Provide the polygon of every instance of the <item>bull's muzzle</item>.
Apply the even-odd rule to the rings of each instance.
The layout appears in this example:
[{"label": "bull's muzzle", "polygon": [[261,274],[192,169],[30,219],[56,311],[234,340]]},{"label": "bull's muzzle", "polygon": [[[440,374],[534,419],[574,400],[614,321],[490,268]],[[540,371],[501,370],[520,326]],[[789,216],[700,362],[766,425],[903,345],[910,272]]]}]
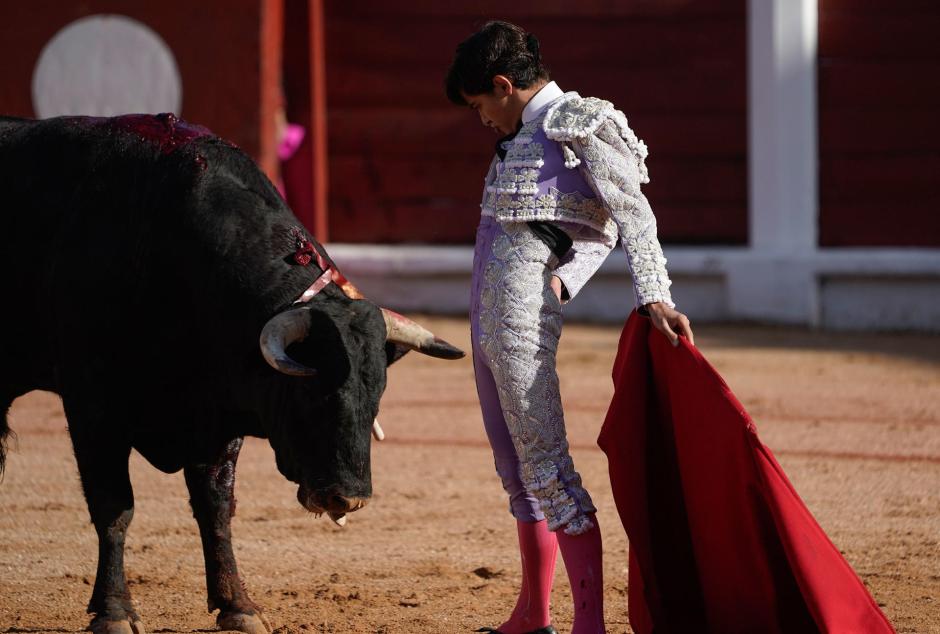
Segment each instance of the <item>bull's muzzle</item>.
[{"label": "bull's muzzle", "polygon": [[301,485],[297,494],[298,500],[304,508],[311,512],[319,514],[326,513],[335,521],[340,517],[363,508],[368,502],[368,498],[345,496],[334,490],[320,491],[312,491]]}]

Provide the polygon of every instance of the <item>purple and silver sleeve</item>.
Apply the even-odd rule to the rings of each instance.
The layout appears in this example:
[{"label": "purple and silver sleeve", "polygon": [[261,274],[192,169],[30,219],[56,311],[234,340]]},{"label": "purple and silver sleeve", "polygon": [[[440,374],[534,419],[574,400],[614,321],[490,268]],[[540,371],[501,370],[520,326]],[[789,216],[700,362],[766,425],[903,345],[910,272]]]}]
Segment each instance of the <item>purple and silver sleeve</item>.
[{"label": "purple and silver sleeve", "polygon": [[571,248],[560,261],[553,274],[560,278],[564,286],[563,302],[569,301],[575,297],[587,282],[598,270],[616,245],[616,241],[611,240],[599,232],[584,226],[565,226],[573,241]]},{"label": "purple and silver sleeve", "polygon": [[578,140],[582,173],[599,198],[617,226],[633,279],[637,305],[642,306],[656,301],[674,307],[669,288],[671,284],[665,265],[666,261],[657,236],[656,219],[648,201],[641,191],[641,183],[649,181],[641,167],[641,158],[621,134],[621,130],[613,120],[608,120],[594,133]]}]

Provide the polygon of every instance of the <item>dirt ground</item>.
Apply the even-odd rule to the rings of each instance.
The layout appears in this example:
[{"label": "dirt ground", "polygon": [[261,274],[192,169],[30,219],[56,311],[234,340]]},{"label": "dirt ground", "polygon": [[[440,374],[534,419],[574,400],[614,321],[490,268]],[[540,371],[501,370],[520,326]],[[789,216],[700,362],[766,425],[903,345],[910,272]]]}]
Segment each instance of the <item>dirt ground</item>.
[{"label": "dirt ground", "polygon": [[[279,634],[310,632],[467,632],[483,625],[498,625],[511,607],[519,584],[514,528],[482,430],[469,359],[449,363],[412,354],[391,369],[380,417],[389,440],[373,447],[374,499],[342,529],[306,513],[295,501],[296,488],[277,473],[271,448],[264,440],[249,439],[239,461],[237,493],[240,504],[233,528],[240,567],[254,599],[262,605]],[[724,376],[757,422],[761,438],[772,449],[812,512],[864,581],[899,632],[940,632],[940,338],[908,335],[846,335],[746,326],[698,327],[698,346]],[[18,438],[0,489],[0,632],[79,632],[87,625],[85,610],[95,576],[96,540],[83,500],[59,399],[49,393],[32,393],[16,401],[10,415]],[[138,505],[128,539],[127,568],[132,590],[150,632],[213,631],[215,619],[206,612],[202,557],[197,529],[189,511],[182,474],[163,475],[134,454],[130,465]],[[626,596],[627,543],[613,504],[603,455],[594,443],[612,391],[609,375],[620,328],[567,325],[559,365],[574,459],[597,503],[605,546],[606,610],[610,633],[629,632]],[[572,611],[560,557],[553,599],[554,622],[561,632],[569,631]],[[466,320],[421,318],[440,335],[465,348],[469,345]]]}]

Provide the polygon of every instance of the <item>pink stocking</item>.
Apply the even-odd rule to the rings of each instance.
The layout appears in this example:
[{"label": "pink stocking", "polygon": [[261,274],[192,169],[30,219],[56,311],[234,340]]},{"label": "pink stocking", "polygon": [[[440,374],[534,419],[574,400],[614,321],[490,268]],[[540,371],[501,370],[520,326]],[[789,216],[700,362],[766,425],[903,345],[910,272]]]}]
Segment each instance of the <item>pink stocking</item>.
[{"label": "pink stocking", "polygon": [[571,634],[605,634],[603,595],[602,537],[596,517],[592,514],[590,518],[595,527],[580,535],[567,535],[562,528],[557,531],[557,539],[568,574],[574,605],[574,622]]},{"label": "pink stocking", "polygon": [[546,521],[526,522],[517,520],[517,528],[522,564],[522,583],[518,600],[510,618],[497,629],[504,634],[520,634],[545,627],[550,624],[549,605],[557,553],[557,541],[555,533],[548,531]]}]

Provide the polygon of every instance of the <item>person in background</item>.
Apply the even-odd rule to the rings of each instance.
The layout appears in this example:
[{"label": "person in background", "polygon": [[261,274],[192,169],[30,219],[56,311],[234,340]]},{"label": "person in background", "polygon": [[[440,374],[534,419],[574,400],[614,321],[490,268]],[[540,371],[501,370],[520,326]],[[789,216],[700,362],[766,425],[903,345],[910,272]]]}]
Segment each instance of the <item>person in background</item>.
[{"label": "person in background", "polygon": [[285,183],[286,179],[284,166],[298,151],[306,135],[306,129],[301,125],[288,122],[286,114],[286,102],[282,92],[281,101],[274,113],[277,155],[279,168],[276,186],[281,196],[287,201],[288,196]]}]

